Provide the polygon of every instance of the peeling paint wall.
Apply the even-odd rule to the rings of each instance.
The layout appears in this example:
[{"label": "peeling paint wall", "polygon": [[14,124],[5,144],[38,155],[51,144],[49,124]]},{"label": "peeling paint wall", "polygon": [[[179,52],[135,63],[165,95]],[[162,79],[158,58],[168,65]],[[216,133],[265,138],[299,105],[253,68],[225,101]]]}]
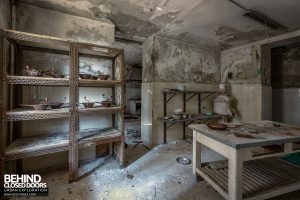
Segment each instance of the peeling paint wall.
[{"label": "peeling paint wall", "polygon": [[[154,36],[153,43],[151,43],[152,39],[151,38],[149,43],[150,45],[149,47],[147,42],[144,48],[146,53],[147,51],[151,55],[144,55],[144,77],[143,81],[147,81],[152,80],[152,81],[169,82],[184,82],[207,83],[213,84],[215,83],[219,83],[220,79],[220,73],[219,69],[220,63],[220,58],[219,51],[211,49],[202,49],[196,46],[187,43],[181,42],[158,36]],[[153,71],[153,74],[151,78],[151,71]]]},{"label": "peeling paint wall", "polygon": [[[163,96],[161,92],[164,88],[176,88],[176,86],[186,86],[187,90],[210,91],[217,91],[220,80],[220,52],[213,49],[205,49],[191,44],[170,39],[158,36],[149,37],[144,43],[143,48],[143,72],[142,95],[142,141],[153,144],[159,144],[163,142],[163,122],[157,119],[163,116]],[[177,124],[168,130],[168,142],[180,139],[182,138],[182,124]],[[182,108],[183,104],[182,99],[182,95],[178,95],[170,101],[167,107],[168,116],[177,108]],[[198,110],[197,98],[193,98],[187,105],[187,112],[190,114],[196,114]],[[202,112],[208,111],[212,111],[212,97],[201,103]],[[187,136],[191,137],[191,131],[186,128]]]},{"label": "peeling paint wall", "polygon": [[222,52],[221,57],[221,70],[222,82],[235,83],[244,83],[242,84],[248,83],[257,84],[261,83],[261,50],[260,45],[250,45],[245,47],[226,50]]},{"label": "peeling paint wall", "polygon": [[11,22],[11,7],[10,0],[1,0],[0,3],[0,29],[5,28],[10,28]]},{"label": "peeling paint wall", "polygon": [[18,30],[40,34],[71,39],[84,42],[89,42],[107,45],[114,43],[115,33],[114,25],[112,23],[93,20],[66,14],[37,7],[28,5],[21,3],[17,3],[16,10],[17,15],[16,28]]},{"label": "peeling paint wall", "polygon": [[242,121],[249,121],[260,120],[262,115],[262,98],[261,94],[262,90],[261,82],[261,45],[248,45],[239,48],[239,47],[232,49],[226,50],[221,52],[221,76],[222,82],[227,84],[227,91],[232,94],[236,101],[237,105],[237,112],[239,116]]},{"label": "peeling paint wall", "polygon": [[126,99],[126,112],[130,112],[130,99],[136,99],[141,98],[141,91],[142,69],[142,46],[141,44],[117,41],[114,43],[114,47],[120,48],[124,49],[125,71],[125,81],[126,87],[125,91]]}]

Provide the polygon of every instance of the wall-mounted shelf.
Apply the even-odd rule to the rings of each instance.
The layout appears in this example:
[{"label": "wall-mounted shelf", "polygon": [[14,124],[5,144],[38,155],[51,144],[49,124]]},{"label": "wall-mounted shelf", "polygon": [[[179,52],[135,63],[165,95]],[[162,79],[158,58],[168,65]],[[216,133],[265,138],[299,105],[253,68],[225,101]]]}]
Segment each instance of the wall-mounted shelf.
[{"label": "wall-mounted shelf", "polygon": [[[170,90],[163,90],[162,92],[163,94],[164,102],[164,117],[161,117],[157,119],[164,122],[164,143],[167,143],[167,129],[177,123],[182,123],[183,125],[183,139],[186,139],[186,126],[190,125],[192,123],[197,122],[201,122],[209,120],[217,117],[219,116],[209,116],[201,114],[201,102],[217,92],[218,91],[190,91]],[[178,94],[182,94],[183,100],[183,112],[187,111],[186,110],[186,106],[187,102],[191,100],[193,97],[197,96],[198,98],[198,112],[199,114],[195,117],[190,118],[186,119],[176,120],[172,121],[163,119],[167,116],[167,105],[169,101],[173,99],[176,95],[180,95]],[[205,97],[201,97],[202,94],[205,94]]]},{"label": "wall-mounted shelf", "polygon": [[[88,43],[82,43],[65,39],[10,30],[0,30],[0,125],[1,130],[0,153],[0,166],[5,166],[4,161],[20,159],[33,156],[42,155],[63,151],[68,151],[69,157],[69,178],[70,182],[78,180],[78,149],[92,145],[97,145],[105,143],[114,143],[114,155],[121,165],[125,165],[124,119],[124,51],[120,49]],[[23,74],[20,69],[24,69],[23,58],[23,51],[27,50],[35,52],[51,53],[55,56],[63,55],[68,57],[68,78],[31,77],[19,75]],[[63,86],[68,88],[67,97],[69,101],[68,108],[45,110],[12,109],[23,103],[22,86],[40,86],[37,88],[32,88],[38,90],[43,86]],[[69,122],[69,129],[62,133],[51,134],[46,132],[39,136],[29,137],[23,138],[20,127],[21,123],[13,122],[8,123],[8,121],[45,120],[55,118],[68,118]],[[110,80],[87,80],[79,79],[79,57],[107,60],[111,63],[111,73]],[[112,98],[116,106],[112,107],[106,107],[82,108],[79,102],[79,87],[92,87],[107,88],[111,90]],[[80,130],[79,123],[79,114],[98,114],[110,112],[111,114],[112,127],[104,129],[90,129]],[[11,64],[5,55],[9,55],[6,46],[13,45],[14,60]],[[0,167],[0,185],[3,185],[3,175],[5,171],[4,167]],[[27,96],[30,100],[32,92],[37,90],[31,90]],[[50,94],[56,93],[54,89]]]}]

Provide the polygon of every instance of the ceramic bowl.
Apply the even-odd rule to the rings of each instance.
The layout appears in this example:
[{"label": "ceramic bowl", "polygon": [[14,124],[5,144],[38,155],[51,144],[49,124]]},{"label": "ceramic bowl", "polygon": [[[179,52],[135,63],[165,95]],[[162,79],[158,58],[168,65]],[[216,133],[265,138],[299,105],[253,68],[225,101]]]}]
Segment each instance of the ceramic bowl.
[{"label": "ceramic bowl", "polygon": [[96,102],[83,102],[85,103],[81,103],[83,104],[85,108],[93,108],[95,103]]},{"label": "ceramic bowl", "polygon": [[48,104],[36,104],[34,105],[31,106],[35,109],[33,110],[45,110],[48,106]]},{"label": "ceramic bowl", "polygon": [[182,119],[182,114],[174,114],[174,113],[171,115],[173,119],[177,120]]},{"label": "ceramic bowl", "polygon": [[91,77],[91,75],[89,74],[79,74],[80,78],[83,79],[90,79]]},{"label": "ceramic bowl", "polygon": [[104,107],[111,107],[112,102],[110,101],[101,101],[101,106]]},{"label": "ceramic bowl", "polygon": [[61,108],[62,105],[64,105],[64,103],[58,102],[53,102],[48,104],[50,106],[51,106],[52,109],[56,109]]},{"label": "ceramic bowl", "polygon": [[106,80],[111,76],[109,75],[99,74],[98,76],[100,80]]},{"label": "ceramic bowl", "polygon": [[95,76],[91,75],[90,79],[95,80],[99,79],[98,78],[98,76]]}]

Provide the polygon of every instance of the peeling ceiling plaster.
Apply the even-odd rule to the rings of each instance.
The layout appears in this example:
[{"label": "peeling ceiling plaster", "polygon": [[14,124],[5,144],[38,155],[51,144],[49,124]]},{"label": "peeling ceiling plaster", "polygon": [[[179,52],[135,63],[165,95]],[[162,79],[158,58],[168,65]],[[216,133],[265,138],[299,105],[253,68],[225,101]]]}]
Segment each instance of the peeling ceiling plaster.
[{"label": "peeling ceiling plaster", "polygon": [[[226,0],[185,0],[184,2],[181,0],[128,0],[17,0],[25,3],[70,14],[100,20],[108,20],[115,24],[117,36],[138,40],[142,40],[156,33],[176,39],[205,46],[227,48],[262,39],[268,36],[276,35],[283,32],[266,31],[264,27],[241,16],[246,11]],[[282,1],[266,0],[234,0],[247,9],[252,9],[260,12],[272,19],[288,27],[289,30],[294,30],[300,27],[300,18],[298,9],[300,6],[300,0],[286,0]]]}]

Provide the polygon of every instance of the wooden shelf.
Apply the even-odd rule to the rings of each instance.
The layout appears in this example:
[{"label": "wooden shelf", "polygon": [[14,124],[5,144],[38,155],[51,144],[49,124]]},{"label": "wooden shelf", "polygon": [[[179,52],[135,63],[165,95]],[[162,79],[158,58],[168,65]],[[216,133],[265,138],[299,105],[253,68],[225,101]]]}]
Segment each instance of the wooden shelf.
[{"label": "wooden shelf", "polygon": [[[292,186],[296,187],[300,187],[300,168],[290,164],[277,158],[269,158],[267,159],[263,159],[244,162],[243,173],[243,199],[247,199],[259,195],[263,199],[275,191],[287,189],[287,188]],[[219,188],[225,195],[228,194],[228,168],[220,169],[213,169],[208,166],[210,165],[205,165],[196,170],[203,178],[216,184]]]},{"label": "wooden shelf", "polygon": [[66,118],[70,116],[69,108],[61,108],[61,109],[41,110],[31,110],[17,109],[10,111],[6,112],[6,120],[9,121],[17,121],[28,120],[47,119],[62,118]]},{"label": "wooden shelf", "polygon": [[69,79],[65,78],[55,78],[41,77],[37,77],[19,76],[7,76],[7,80],[8,84],[23,85],[28,85],[47,86],[68,86],[69,84]]},{"label": "wooden shelf", "polygon": [[111,87],[122,84],[122,81],[114,80],[93,80],[79,79],[79,86],[82,87]]},{"label": "wooden shelf", "polygon": [[118,112],[122,110],[122,107],[120,106],[114,106],[112,107],[101,107],[85,108],[81,108],[77,111],[79,111],[79,113],[83,113],[87,114],[91,113],[104,112]]},{"label": "wooden shelf", "polygon": [[[68,133],[56,133],[49,135],[50,134],[40,136],[21,138],[18,139],[9,145],[5,150],[5,160],[14,160],[29,157],[43,155],[58,152],[67,151],[69,147],[69,140]],[[93,145],[113,142],[121,140],[123,136],[119,130],[115,128],[106,128],[104,129],[85,129],[78,132],[79,149],[81,148]]]}]

